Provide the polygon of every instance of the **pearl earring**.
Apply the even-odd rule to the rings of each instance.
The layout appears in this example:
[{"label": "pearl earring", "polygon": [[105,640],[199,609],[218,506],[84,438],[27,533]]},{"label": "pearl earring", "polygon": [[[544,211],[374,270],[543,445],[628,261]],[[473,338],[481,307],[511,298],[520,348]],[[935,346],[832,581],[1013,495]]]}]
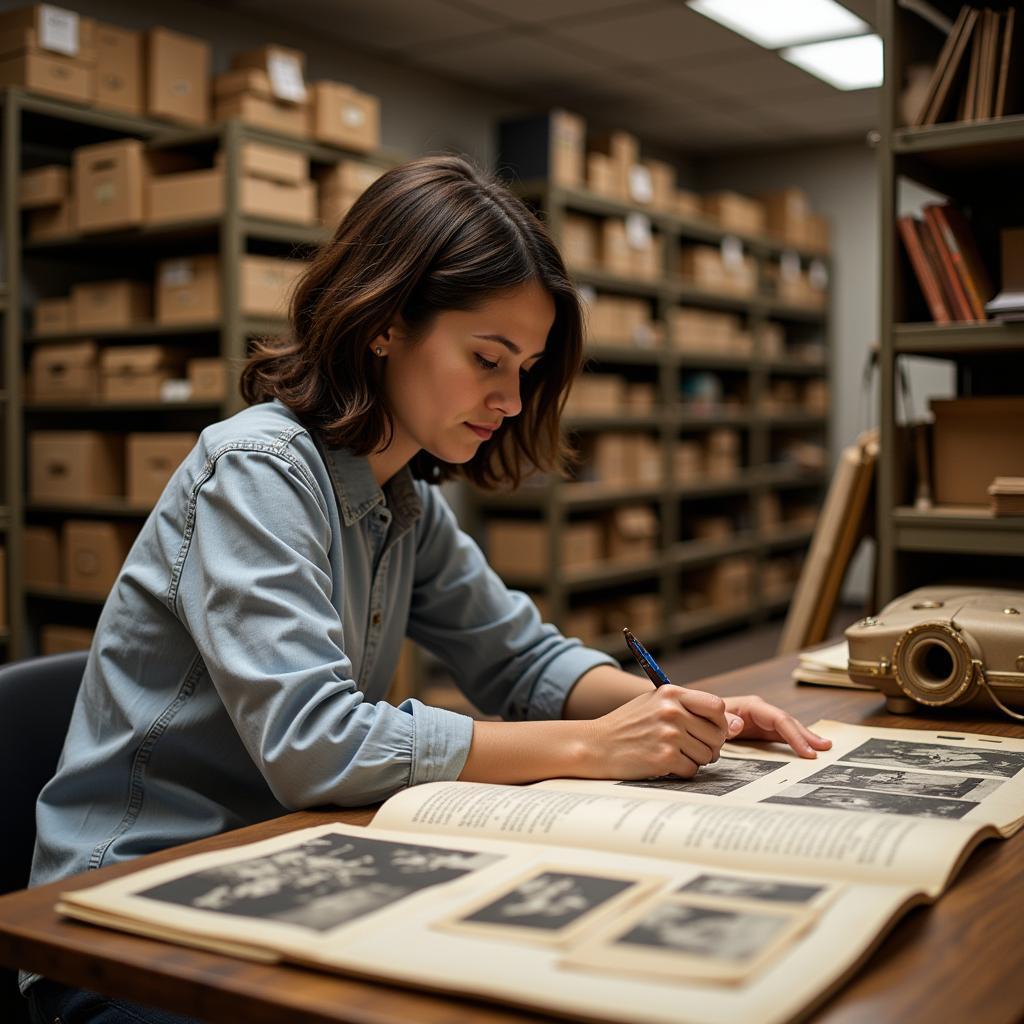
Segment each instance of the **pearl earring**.
[{"label": "pearl earring", "polygon": [[380,357],[384,355],[384,349],[380,346],[376,346],[375,351],[376,355]]}]

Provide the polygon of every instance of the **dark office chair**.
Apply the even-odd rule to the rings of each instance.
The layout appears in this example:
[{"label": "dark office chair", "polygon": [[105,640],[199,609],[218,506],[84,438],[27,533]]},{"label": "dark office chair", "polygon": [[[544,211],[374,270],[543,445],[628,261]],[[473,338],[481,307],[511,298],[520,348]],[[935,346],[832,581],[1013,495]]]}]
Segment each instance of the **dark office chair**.
[{"label": "dark office chair", "polygon": [[[35,837],[35,804],[42,787],[54,774],[86,663],[87,652],[82,651],[23,660],[0,667],[0,772],[5,840],[0,845],[0,894],[27,887]],[[7,1022],[27,1021],[27,1005],[17,992],[15,971],[0,970],[0,1020]]]}]

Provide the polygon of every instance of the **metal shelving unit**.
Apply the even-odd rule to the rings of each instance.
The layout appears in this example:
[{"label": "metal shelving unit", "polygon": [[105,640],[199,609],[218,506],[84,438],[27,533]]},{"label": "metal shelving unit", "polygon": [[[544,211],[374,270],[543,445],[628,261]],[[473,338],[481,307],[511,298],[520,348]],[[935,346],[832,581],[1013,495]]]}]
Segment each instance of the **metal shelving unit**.
[{"label": "metal shelving unit", "polygon": [[[4,483],[0,532],[8,553],[10,636],[0,633],[0,657],[18,658],[34,651],[33,627],[53,609],[76,606],[75,623],[95,618],[103,599],[60,588],[25,588],[21,532],[26,521],[55,524],[67,517],[142,521],[150,511],[117,499],[72,503],[27,503],[25,499],[25,433],[27,420],[34,429],[73,415],[76,427],[102,423],[105,430],[120,417],[128,417],[119,429],[133,429],[142,417],[141,429],[195,429],[237,411],[243,403],[232,385],[224,402],[51,403],[26,401],[21,384],[28,353],[36,345],[88,337],[109,344],[176,338],[227,360],[229,366],[240,366],[251,337],[280,333],[286,321],[243,316],[239,307],[240,259],[254,242],[261,252],[289,253],[318,246],[329,236],[325,229],[243,216],[240,211],[238,180],[241,143],[254,140],[300,151],[315,163],[330,164],[351,156],[387,165],[394,161],[382,153],[372,157],[255,129],[233,121],[195,131],[144,118],[128,117],[35,95],[17,87],[3,90],[3,166],[2,215],[7,283],[4,328]],[[45,162],[69,161],[74,147],[125,137],[140,138],[149,148],[182,147],[224,151],[225,203],[223,215],[111,232],[80,234],[44,240],[23,240],[17,192],[20,172],[45,153]],[[189,254],[202,251],[221,254],[221,317],[186,326],[150,324],[124,329],[38,336],[25,331],[27,309],[26,271],[49,262],[94,268],[109,259],[113,265],[128,252],[144,264],[169,254]]]},{"label": "metal shelving unit", "polygon": [[[641,375],[655,386],[659,402],[653,413],[566,417],[565,426],[572,434],[587,435],[607,431],[644,432],[658,440],[663,471],[659,482],[627,486],[553,479],[526,485],[511,495],[466,490],[473,528],[480,533],[489,517],[528,517],[547,527],[552,563],[546,575],[506,575],[506,582],[542,596],[551,621],[564,626],[567,614],[590,596],[599,601],[638,589],[659,595],[661,627],[656,635],[645,635],[645,642],[661,649],[714,632],[760,621],[781,609],[778,600],[764,598],[756,581],[750,605],[740,609],[679,610],[688,571],[699,571],[729,556],[748,555],[758,567],[771,556],[805,550],[812,532],[804,525],[768,533],[751,525],[760,495],[806,489],[815,501],[821,497],[826,480],[824,472],[805,472],[774,462],[774,439],[786,430],[828,443],[828,418],[800,411],[768,413],[761,404],[773,377],[828,378],[830,363],[829,310],[794,307],[767,293],[765,267],[789,250],[805,262],[815,258],[829,266],[828,254],[786,246],[773,239],[738,235],[708,221],[683,217],[544,182],[526,182],[516,189],[542,216],[558,242],[566,214],[579,213],[600,217],[644,214],[664,240],[665,260],[657,279],[628,279],[597,269],[570,269],[576,282],[601,294],[646,299],[656,320],[664,320],[672,306],[686,305],[741,314],[754,330],[766,321],[781,321],[788,331],[820,340],[824,358],[818,363],[787,357],[687,351],[670,345],[646,348],[601,343],[588,348],[587,372],[619,371]],[[585,569],[560,568],[555,562],[568,522],[631,505],[646,505],[656,509],[661,529],[656,554],[629,562],[610,560]],[[759,266],[759,288],[752,296],[715,292],[687,284],[678,276],[678,249],[686,243],[722,244],[727,237],[737,238]],[[700,436],[719,426],[739,430],[746,455],[741,472],[727,479],[710,478],[684,483],[672,480],[672,448],[681,436]],[[748,398],[744,406],[696,410],[679,400],[682,375],[702,369],[742,379]],[[705,501],[710,514],[715,500],[744,508],[736,534],[721,540],[691,540],[684,537],[681,504]],[[618,633],[588,641],[617,655],[625,652]]]},{"label": "metal shelving unit", "polygon": [[[902,128],[899,119],[899,91],[905,67],[912,61],[936,57],[943,38],[916,15],[890,0],[879,7],[885,50],[882,129],[878,148],[881,191],[882,283],[881,362],[881,449],[878,484],[878,599],[881,604],[913,586],[947,578],[947,574],[1002,577],[1019,582],[1024,569],[1024,517],[993,518],[985,508],[917,510],[905,504],[912,497],[904,492],[898,442],[896,395],[899,359],[906,357],[940,359],[954,364],[960,393],[964,393],[972,370],[991,378],[993,366],[1004,370],[995,374],[1003,394],[1024,391],[1020,370],[1024,349],[1024,324],[958,323],[942,326],[932,323],[904,322],[907,294],[916,286],[902,260],[896,224],[900,183],[906,179],[934,189],[998,225],[1020,224],[1020,168],[1024,158],[1024,114],[970,123],[945,123],[923,128]],[[944,13],[954,18],[961,5],[959,0],[933,0]]]}]

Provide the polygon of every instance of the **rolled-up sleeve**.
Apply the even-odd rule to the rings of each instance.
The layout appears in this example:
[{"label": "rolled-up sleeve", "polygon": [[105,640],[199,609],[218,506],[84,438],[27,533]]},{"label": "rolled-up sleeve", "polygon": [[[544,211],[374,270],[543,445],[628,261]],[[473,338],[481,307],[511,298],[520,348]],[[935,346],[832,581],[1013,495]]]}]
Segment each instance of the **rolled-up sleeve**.
[{"label": "rolled-up sleeve", "polygon": [[399,706],[364,701],[346,653],[343,624],[331,596],[346,583],[332,575],[329,553],[332,537],[325,495],[300,464],[277,451],[228,449],[212,458],[207,472],[192,490],[192,525],[183,552],[175,609],[190,631],[222,701],[248,751],[279,802],[290,809],[323,804],[350,806],[378,801],[408,785],[457,777],[467,757],[472,735],[471,719],[410,700]]},{"label": "rolled-up sleeve", "polygon": [[421,486],[424,513],[419,521],[409,635],[446,664],[460,689],[480,710],[511,720],[561,719],[569,690],[584,673],[601,664],[618,665],[613,658],[564,636],[553,626],[542,622],[534,604],[525,594],[508,589],[490,567],[476,543],[460,529],[452,511],[436,487]]}]

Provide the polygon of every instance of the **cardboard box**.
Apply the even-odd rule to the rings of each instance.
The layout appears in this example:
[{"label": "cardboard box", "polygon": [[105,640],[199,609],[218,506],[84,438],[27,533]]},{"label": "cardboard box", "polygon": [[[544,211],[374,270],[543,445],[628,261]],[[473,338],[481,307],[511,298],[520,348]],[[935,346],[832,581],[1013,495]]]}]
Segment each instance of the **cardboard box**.
[{"label": "cardboard box", "polygon": [[40,655],[46,655],[68,653],[81,650],[87,650],[91,647],[93,632],[87,628],[48,624],[41,627],[40,634]]},{"label": "cardboard box", "polygon": [[243,68],[219,74],[214,77],[212,93],[215,100],[232,98],[242,95],[249,95],[272,100],[274,96],[271,86],[270,78],[266,71],[258,68]]},{"label": "cardboard box", "polygon": [[308,136],[307,113],[305,107],[247,94],[218,100],[214,107],[214,120],[219,123],[223,121],[237,118],[244,124],[271,132],[303,139]]},{"label": "cardboard box", "polygon": [[1002,292],[1024,291],[1024,228],[1003,228],[1000,233],[1000,270],[1002,281]]},{"label": "cardboard box", "polygon": [[157,345],[118,346],[105,349],[100,358],[100,392],[103,401],[118,402],[161,401],[163,382],[183,375],[186,357],[184,352],[171,346]]},{"label": "cardboard box", "polygon": [[283,259],[273,257],[248,255],[241,258],[240,275],[240,305],[243,315],[287,319],[289,304],[294,287],[309,265],[306,261]]},{"label": "cardboard box", "polygon": [[225,208],[224,172],[219,168],[207,168],[177,173],[154,175],[149,178],[146,184],[146,221],[150,224],[173,223],[221,216]]},{"label": "cardboard box", "polygon": [[541,115],[505,120],[500,123],[497,165],[514,171],[519,180],[526,181],[546,180],[553,185],[571,188],[582,188],[584,183],[585,123],[581,117],[563,110],[556,109]]},{"label": "cardboard box", "polygon": [[[310,158],[304,153],[284,147],[255,142],[244,142],[240,148],[240,170],[243,175],[252,178],[285,184],[298,185],[307,183],[310,179]],[[217,165],[222,167],[224,154],[218,150]]]},{"label": "cardboard box", "polygon": [[98,392],[98,371],[99,349],[94,341],[87,340],[65,345],[39,345],[34,348],[31,356],[29,377],[30,393],[33,400],[51,401],[94,400]]},{"label": "cardboard box", "polygon": [[542,578],[549,574],[551,567],[549,555],[549,534],[544,523],[536,521],[491,519],[486,524],[485,544],[490,565],[500,575],[505,574],[513,576],[533,575]]},{"label": "cardboard box", "polygon": [[764,194],[760,198],[764,208],[766,230],[768,234],[788,244],[799,246],[804,245],[808,234],[806,225],[811,213],[809,198],[803,190],[794,187],[774,191]]},{"label": "cardboard box", "polygon": [[650,507],[646,506],[616,508],[606,516],[604,522],[604,547],[606,557],[613,560],[646,560],[653,556],[658,547],[659,531],[658,517]]},{"label": "cardboard box", "polygon": [[23,209],[33,209],[60,205],[70,195],[70,173],[68,167],[61,165],[47,165],[23,172],[19,179],[19,206]]},{"label": "cardboard box", "polygon": [[585,644],[593,644],[599,641],[605,630],[605,620],[606,616],[604,607],[600,605],[591,605],[572,609],[568,611],[562,624],[562,632],[565,636],[577,638]]},{"label": "cardboard box", "polygon": [[191,389],[191,399],[195,401],[223,401],[227,394],[227,366],[224,359],[213,357],[205,358],[192,358],[187,361],[186,373]]},{"label": "cardboard box", "polygon": [[599,262],[602,269],[608,273],[624,277],[633,276],[633,254],[628,240],[625,219],[617,217],[605,217],[599,223]]},{"label": "cardboard box", "polygon": [[69,9],[48,4],[37,4],[6,11],[0,14],[0,54],[26,49],[38,50],[69,57],[77,57],[88,63],[95,63],[94,39],[95,21]]},{"label": "cardboard box", "polygon": [[69,334],[73,331],[73,321],[72,306],[70,297],[55,297],[38,300],[33,308],[33,333],[37,336]]},{"label": "cardboard box", "polygon": [[277,100],[294,103],[304,103],[307,98],[305,79],[306,56],[303,51],[274,44],[270,44],[246,52],[235,54],[231,60],[232,71],[255,69],[266,74],[272,95]]},{"label": "cardboard box", "polygon": [[152,287],[144,282],[124,279],[116,280],[79,283],[72,286],[71,293],[72,315],[74,328],[81,332],[126,328],[149,323],[152,317]]},{"label": "cardboard box", "polygon": [[59,205],[29,210],[26,219],[26,238],[32,241],[63,238],[71,235],[76,231],[75,216],[76,206],[73,196],[68,196]]},{"label": "cardboard box", "polygon": [[310,135],[317,141],[362,153],[368,153],[380,148],[380,101],[377,97],[345,84],[331,81],[319,81],[312,84],[310,89],[309,122]]},{"label": "cardboard box", "polygon": [[156,322],[160,324],[176,324],[199,323],[217,320],[220,316],[220,264],[218,256],[213,253],[187,258],[179,258],[161,261],[157,267],[155,298]]},{"label": "cardboard box", "polygon": [[762,235],[765,231],[765,210],[763,204],[757,200],[729,191],[722,191],[705,195],[702,200],[703,213],[712,219],[723,229],[747,235]]},{"label": "cardboard box", "polygon": [[695,441],[678,441],[673,451],[673,479],[678,484],[694,484],[703,479],[705,474],[704,465],[704,450],[702,445]]},{"label": "cardboard box", "polygon": [[333,227],[341,221],[361,194],[384,173],[384,169],[375,165],[355,160],[344,160],[318,173],[319,208],[318,213],[321,223]]},{"label": "cardboard box", "polygon": [[576,378],[572,386],[565,408],[565,414],[572,416],[601,415],[613,415],[622,411],[625,405],[626,393],[626,380],[621,375],[600,373],[586,373]]},{"label": "cardboard box", "polygon": [[308,225],[316,224],[318,209],[315,183],[311,181],[296,184],[276,182],[258,178],[245,177],[240,181],[239,194],[240,207],[243,214],[271,220]]},{"label": "cardboard box", "polygon": [[123,440],[122,435],[92,431],[35,431],[29,433],[29,501],[67,504],[121,496],[123,492]]},{"label": "cardboard box", "polygon": [[76,201],[75,226],[81,232],[107,231],[142,225],[144,217],[146,163],[143,144],[134,138],[75,148],[73,152],[73,191]]},{"label": "cardboard box", "polygon": [[620,194],[620,182],[616,174],[616,167],[611,157],[602,153],[588,153],[586,157],[586,184],[589,189],[599,195],[609,198],[622,200],[626,197]]},{"label": "cardboard box", "polygon": [[730,538],[735,533],[732,520],[727,516],[704,516],[694,520],[692,526],[692,532],[695,539],[708,541],[723,540]]},{"label": "cardboard box", "polygon": [[150,507],[156,503],[174,472],[196,444],[199,435],[192,433],[130,433],[127,438],[127,498],[131,504],[142,507]]},{"label": "cardboard box", "polygon": [[612,486],[623,486],[632,480],[631,451],[631,435],[607,432],[588,439],[583,451],[589,450],[588,468],[597,482]]},{"label": "cardboard box", "polygon": [[29,51],[0,57],[0,87],[18,86],[33,92],[82,104],[92,104],[96,92],[96,75],[94,66],[84,63],[79,59],[38,51]]},{"label": "cardboard box", "polygon": [[656,209],[668,212],[674,212],[676,189],[676,169],[665,161],[647,160],[641,162],[639,166],[644,169],[649,177],[651,186],[651,196],[650,205]]},{"label": "cardboard box", "polygon": [[97,23],[94,35],[96,55],[96,94],[95,99],[97,107],[135,116],[142,116],[145,112],[145,97],[143,67],[143,39],[141,33],[114,25]]},{"label": "cardboard box", "polygon": [[680,252],[680,273],[684,280],[693,286],[711,291],[748,296],[755,293],[757,286],[757,266],[751,255],[743,254],[736,258],[725,258],[720,248],[704,245],[696,245],[683,248]]},{"label": "cardboard box", "polygon": [[744,556],[731,556],[723,559],[708,572],[706,592],[713,607],[722,610],[739,610],[749,605],[752,599],[755,568],[752,560]]},{"label": "cardboard box", "polygon": [[54,588],[61,586],[61,567],[59,533],[55,528],[43,526],[25,525],[22,536],[24,585],[29,588]]},{"label": "cardboard box", "polygon": [[676,307],[668,311],[669,333],[674,347],[682,351],[724,353],[731,349],[734,337],[741,330],[741,319],[736,315],[709,311],[690,307]]},{"label": "cardboard box", "polygon": [[614,187],[614,195],[624,200],[629,200],[632,194],[630,177],[632,168],[639,163],[639,143],[636,137],[626,132],[618,131],[597,135],[590,140],[591,151],[607,155],[610,160],[610,166]]},{"label": "cardboard box", "polygon": [[1024,422],[1024,397],[973,397],[945,400],[931,400],[930,407],[934,417],[932,455],[932,483],[934,501],[940,505],[989,505],[988,487],[997,476],[1024,476],[1024,447],[1020,440]]},{"label": "cardboard box", "polygon": [[597,266],[600,252],[600,222],[594,218],[582,215],[567,213],[563,218],[562,227],[561,250],[567,266],[579,269],[592,269]]},{"label": "cardboard box", "polygon": [[644,414],[655,413],[657,406],[657,387],[654,383],[640,382],[629,382],[626,388],[625,399],[625,410],[635,414]]},{"label": "cardboard box", "polygon": [[137,531],[131,524],[88,520],[65,520],[62,531],[62,552],[63,584],[67,589],[97,596],[105,596],[111,590],[130,549]]},{"label": "cardboard box", "polygon": [[210,70],[211,51],[209,43],[202,39],[182,34],[160,27],[149,30],[146,39],[147,64],[146,73],[146,112],[150,116],[193,126],[204,126],[209,120]]}]

